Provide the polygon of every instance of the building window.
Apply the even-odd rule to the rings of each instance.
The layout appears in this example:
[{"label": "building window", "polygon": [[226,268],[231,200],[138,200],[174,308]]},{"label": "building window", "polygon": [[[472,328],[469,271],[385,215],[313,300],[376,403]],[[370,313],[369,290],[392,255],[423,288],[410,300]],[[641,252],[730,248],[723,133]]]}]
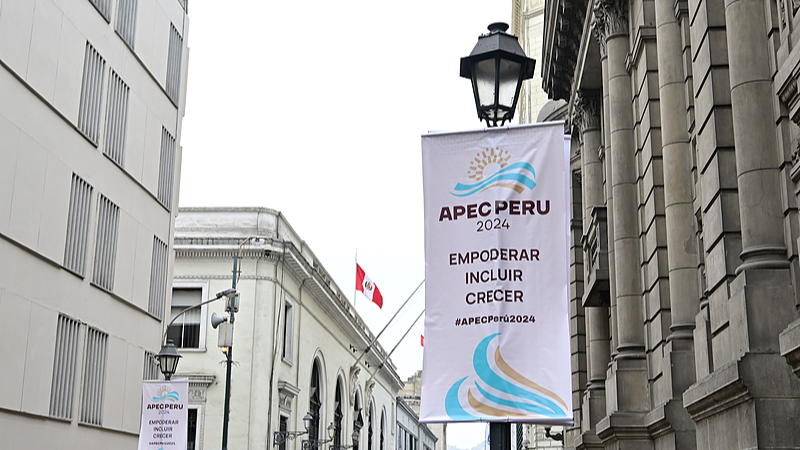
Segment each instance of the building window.
[{"label": "building window", "polygon": [[168,53],[166,81],[166,91],[171,101],[177,106],[179,101],[180,89],[180,83],[181,61],[183,40],[175,26],[171,24]]},{"label": "building window", "polygon": [[320,381],[319,366],[316,361],[313,363],[311,376],[310,389],[309,412],[312,420],[308,428],[308,433],[309,439],[320,439],[320,431],[321,408]]},{"label": "building window", "polygon": [[104,17],[105,21],[110,23],[111,12],[112,6],[112,0],[90,0],[90,1],[100,13]]},{"label": "building window", "polygon": [[[281,415],[279,419],[279,430],[282,434],[288,431],[288,417]],[[278,446],[278,450],[286,450],[286,439],[283,439]]]},{"label": "building window", "polygon": [[117,32],[132,50],[134,47],[134,41],[136,24],[137,6],[137,0],[120,0],[118,4],[116,23],[115,27]]},{"label": "building window", "polygon": [[367,441],[367,450],[373,450],[373,405],[370,406],[368,413],[368,420]]},{"label": "building window", "polygon": [[385,428],[386,422],[385,417],[385,413],[383,410],[381,413],[380,438],[379,445],[379,450],[385,450]]},{"label": "building window", "polygon": [[113,291],[114,283],[115,264],[119,219],[119,207],[112,202],[107,197],[101,195],[99,204],[98,222],[94,264],[93,283],[100,287],[109,291]]},{"label": "building window", "polygon": [[82,277],[85,275],[86,254],[87,248],[89,224],[91,208],[92,186],[77,175],[73,173],[70,195],[64,262],[64,268]]},{"label": "building window", "polygon": [[189,408],[187,412],[188,413],[187,428],[187,441],[186,450],[196,450],[198,447],[198,431],[197,427],[198,417],[198,408]]},{"label": "building window", "polygon": [[154,235],[153,242],[150,284],[150,291],[148,308],[148,312],[160,320],[163,318],[165,306],[167,285],[168,259],[168,249],[166,244]]},{"label": "building window", "polygon": [[112,70],[110,77],[109,95],[107,112],[105,136],[105,144],[104,153],[108,156],[121,167],[124,167],[125,147],[129,91],[127,84],[121,79],[117,73]]},{"label": "building window", "polygon": [[169,326],[167,333],[168,339],[172,339],[177,348],[200,348],[201,324],[201,307],[190,309],[178,317],[179,313],[190,306],[196,305],[202,302],[202,289],[198,288],[173,288],[170,321],[177,317],[173,324]]},{"label": "building window", "polygon": [[293,312],[293,306],[288,301],[284,301],[284,313],[283,336],[283,343],[282,358],[288,361],[291,361],[292,347]]},{"label": "building window", "polygon": [[97,145],[99,141],[99,134],[102,104],[102,91],[104,79],[105,61],[87,40],[85,54],[78,120],[78,128],[90,141]]},{"label": "building window", "polygon": [[159,375],[158,367],[156,361],[156,356],[153,352],[144,351],[143,375],[142,380],[156,380],[159,378],[158,373]]},{"label": "building window", "polygon": [[341,379],[337,379],[334,406],[334,419],[333,423],[334,427],[333,446],[336,449],[340,448],[343,444],[342,439],[342,430],[343,412],[342,408],[343,392]]},{"label": "building window", "polygon": [[63,419],[71,419],[73,414],[73,404],[77,368],[79,333],[79,322],[60,314],[57,325],[56,342],[49,413],[51,417]]},{"label": "building window", "polygon": [[107,357],[108,335],[92,327],[87,327],[86,347],[83,370],[83,385],[80,422],[88,424],[102,425],[104,393]]},{"label": "building window", "polygon": [[157,198],[161,204],[165,206],[168,210],[171,210],[171,204],[173,188],[175,149],[176,146],[175,139],[166,129],[162,127],[162,134],[159,173],[158,192]]}]

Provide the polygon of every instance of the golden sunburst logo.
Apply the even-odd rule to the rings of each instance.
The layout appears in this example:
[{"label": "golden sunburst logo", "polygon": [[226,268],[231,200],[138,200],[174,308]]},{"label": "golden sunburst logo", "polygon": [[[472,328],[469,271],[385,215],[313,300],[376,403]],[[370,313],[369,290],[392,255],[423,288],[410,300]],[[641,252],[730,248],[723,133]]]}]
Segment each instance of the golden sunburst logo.
[{"label": "golden sunburst logo", "polygon": [[473,161],[470,161],[470,165],[467,173],[470,179],[480,181],[484,179],[484,173],[491,175],[506,167],[511,156],[508,152],[497,147],[493,148],[487,148],[483,151],[478,152]]}]

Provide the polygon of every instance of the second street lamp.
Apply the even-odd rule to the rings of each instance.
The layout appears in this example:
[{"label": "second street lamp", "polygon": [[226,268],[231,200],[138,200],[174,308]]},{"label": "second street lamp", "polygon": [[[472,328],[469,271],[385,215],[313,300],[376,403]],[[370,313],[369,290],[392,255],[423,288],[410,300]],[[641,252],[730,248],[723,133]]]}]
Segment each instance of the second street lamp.
[{"label": "second street lamp", "polygon": [[513,118],[522,82],[533,77],[535,60],[526,56],[516,37],[506,32],[508,24],[498,22],[488,26],[489,33],[481,36],[469,56],[461,58],[460,69],[460,76],[471,80],[479,119],[486,121],[488,127],[502,125]]}]

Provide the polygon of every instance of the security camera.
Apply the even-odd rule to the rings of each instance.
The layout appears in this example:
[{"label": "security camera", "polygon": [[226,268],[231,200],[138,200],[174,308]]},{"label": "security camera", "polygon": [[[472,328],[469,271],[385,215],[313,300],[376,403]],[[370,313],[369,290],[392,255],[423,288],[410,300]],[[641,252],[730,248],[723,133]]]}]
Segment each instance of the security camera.
[{"label": "security camera", "polygon": [[215,313],[213,313],[211,319],[212,328],[216,329],[219,325],[227,321],[227,317],[222,317],[218,315]]},{"label": "security camera", "polygon": [[270,241],[268,239],[264,247],[264,256],[270,256],[272,252],[273,249]]}]

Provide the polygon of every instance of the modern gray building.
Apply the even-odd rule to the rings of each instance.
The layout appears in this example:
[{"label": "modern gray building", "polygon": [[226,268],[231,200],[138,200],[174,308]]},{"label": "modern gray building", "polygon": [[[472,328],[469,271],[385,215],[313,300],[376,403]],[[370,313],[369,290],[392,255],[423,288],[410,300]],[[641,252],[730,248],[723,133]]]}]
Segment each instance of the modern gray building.
[{"label": "modern gray building", "polygon": [[136,449],[139,431],[143,379],[158,376],[152,357],[159,349],[172,275],[172,240],[180,162],[180,139],[186,84],[188,22],[185,2],[177,0],[1,0],[0,5],[0,315],[0,448]]},{"label": "modern gray building", "polygon": [[800,286],[798,194],[800,190],[800,158],[798,152],[800,105],[797,83],[800,66],[798,3],[785,1],[675,0],[547,0],[541,62],[544,87],[551,99],[568,101],[567,130],[572,136],[572,276],[571,303],[574,427],[566,431],[566,448],[649,449],[754,449],[800,448],[800,371],[800,325],[798,309]]}]

